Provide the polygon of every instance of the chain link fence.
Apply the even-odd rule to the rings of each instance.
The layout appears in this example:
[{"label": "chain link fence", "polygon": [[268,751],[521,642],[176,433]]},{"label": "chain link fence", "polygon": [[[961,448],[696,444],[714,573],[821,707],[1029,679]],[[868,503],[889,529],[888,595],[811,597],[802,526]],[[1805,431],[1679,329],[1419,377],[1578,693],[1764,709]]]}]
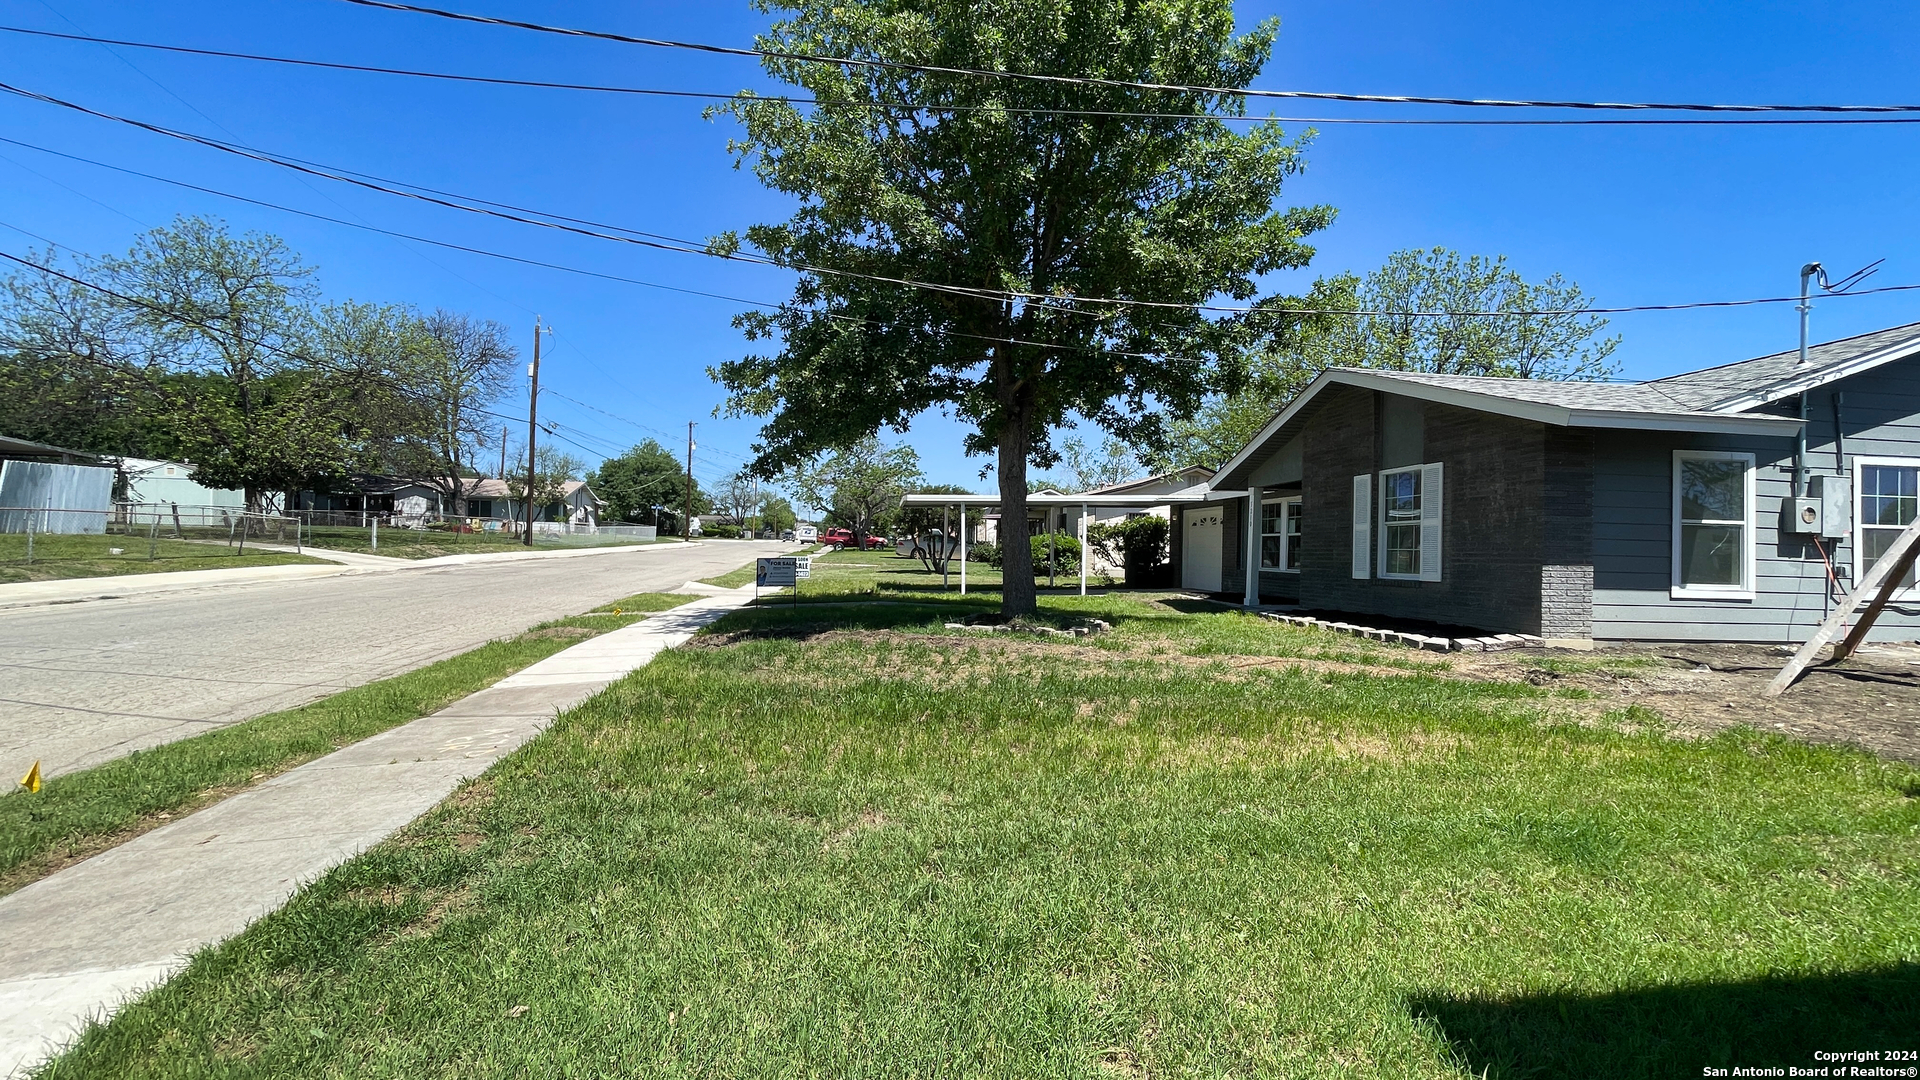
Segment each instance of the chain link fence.
[{"label": "chain link fence", "polygon": [[301,550],[300,526],[296,519],[282,515],[250,513],[233,508],[120,505],[106,511],[64,508],[0,506],[0,582],[74,576],[93,576],[161,569],[188,569],[206,565],[230,565],[234,560]]}]

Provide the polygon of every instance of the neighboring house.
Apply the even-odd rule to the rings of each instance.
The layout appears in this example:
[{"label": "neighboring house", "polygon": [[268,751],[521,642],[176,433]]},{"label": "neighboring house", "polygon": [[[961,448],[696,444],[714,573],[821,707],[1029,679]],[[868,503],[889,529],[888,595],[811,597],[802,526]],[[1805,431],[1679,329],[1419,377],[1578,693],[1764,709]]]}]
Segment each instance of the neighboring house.
[{"label": "neighboring house", "polygon": [[[508,483],[496,478],[482,478],[469,481],[465,515],[455,515],[452,501],[431,485],[415,479],[362,474],[347,478],[336,492],[301,492],[299,509],[343,516],[374,516],[391,523],[409,525],[428,521],[469,520],[489,528],[507,527],[525,519],[521,501],[511,497]],[[550,523],[596,528],[602,503],[585,482],[572,479],[563,485],[563,500],[535,509],[535,524]]]},{"label": "neighboring house", "polygon": [[[1803,640],[1920,507],[1920,322],[1815,346],[1804,366],[1793,351],[1637,384],[1554,382],[1345,369],[1326,371],[1218,472],[1212,503],[1181,506],[1174,551],[1188,585],[1256,601],[1543,636],[1551,640],[1713,640],[1789,643]],[[1920,638],[1920,589],[1908,588],[1873,630],[1876,640]]]},{"label": "neighboring house", "polygon": [[125,484],[123,502],[164,506],[207,507],[243,509],[246,503],[244,490],[214,488],[201,485],[192,478],[194,467],[191,463],[151,459],[121,458],[120,468]]}]

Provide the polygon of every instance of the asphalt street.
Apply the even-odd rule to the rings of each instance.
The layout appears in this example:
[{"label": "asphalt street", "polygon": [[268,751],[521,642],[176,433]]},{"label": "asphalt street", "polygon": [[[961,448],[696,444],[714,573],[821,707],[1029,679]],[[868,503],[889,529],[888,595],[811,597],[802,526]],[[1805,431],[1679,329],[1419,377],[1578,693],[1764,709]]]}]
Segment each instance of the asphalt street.
[{"label": "asphalt street", "polygon": [[758,542],[718,542],[615,550],[576,558],[412,568],[0,611],[0,782],[16,779],[37,759],[45,776],[58,775],[413,669],[493,640],[639,592],[670,591],[689,580],[718,575],[792,546]]}]

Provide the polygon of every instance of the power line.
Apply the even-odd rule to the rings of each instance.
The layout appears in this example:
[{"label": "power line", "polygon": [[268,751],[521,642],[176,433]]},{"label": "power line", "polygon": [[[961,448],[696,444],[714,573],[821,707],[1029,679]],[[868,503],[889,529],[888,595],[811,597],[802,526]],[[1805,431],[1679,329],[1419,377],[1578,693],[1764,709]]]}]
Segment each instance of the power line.
[{"label": "power line", "polygon": [[[1367,316],[1423,318],[1559,316],[1725,308],[1798,302],[1797,296],[1661,304],[1508,311],[1410,311],[1292,307],[1271,304],[1229,305],[1042,294],[1013,290],[984,289],[866,274],[804,264],[785,266],[763,257],[715,252],[678,238],[663,237],[671,243],[635,238],[664,236],[620,226],[594,224],[601,228],[620,229],[635,236],[614,235],[560,222],[581,220],[537,210],[523,211],[560,220],[546,221],[450,200],[458,198],[480,203],[487,201],[446,192],[446,199],[399,189],[400,180],[376,183],[253,148],[180,131],[100,111],[0,82],[0,90],[246,158],[394,195],[464,211],[601,239],[688,254],[999,301],[1017,300],[1073,314],[1089,314],[1072,308],[1071,304],[1093,304],[1234,314]],[[1918,284],[1855,291],[1844,295],[1856,296],[1920,289]],[[1075,348],[1049,343],[989,338],[984,340],[1046,348]],[[737,302],[775,308],[782,306],[732,298]],[[1113,354],[1153,358],[1153,354],[1117,352]],[[439,191],[410,184],[422,191]]]},{"label": "power line", "polygon": [[[677,437],[659,429],[630,419],[578,400],[549,387],[542,387],[542,393],[551,395],[578,407],[588,410],[643,431],[666,438]],[[714,452],[745,463],[750,460],[743,455],[716,446],[708,448]]]},{"label": "power line", "polygon": [[[1379,126],[1570,126],[1831,125],[1920,123],[1920,117],[1862,117],[1812,116],[1788,118],[1744,119],[1725,117],[1657,118],[1454,119],[1415,117],[1304,117],[1269,115],[1233,115],[1135,110],[1053,108],[1023,106],[827,101],[810,97],[771,95],[752,99],[757,102],[864,109],[877,111],[967,114],[981,112],[1016,115],[1176,120],[1199,119],[1235,122]],[[0,32],[171,53],[329,70],[397,76],[460,83],[675,99],[731,101],[741,97],[737,93],[594,84],[465,74],[268,55],[110,38],[0,25]]]},{"label": "power line", "polygon": [[[781,308],[780,302],[763,301],[669,285],[626,276],[524,257],[372,226],[117,165],[0,136],[3,143],[125,174],[332,224],[519,264],[638,286],[774,310]],[[928,331],[940,336],[1061,351],[1089,351],[1089,347],[968,333],[954,330],[932,329]],[[865,324],[866,319],[827,312],[827,319],[850,324]],[[1137,358],[1155,358],[1155,354],[1113,350],[1113,355]],[[594,365],[610,381],[619,382]],[[661,433],[671,439],[679,436]]]},{"label": "power line", "polygon": [[1833,113],[1920,113],[1919,105],[1738,104],[1571,101],[1563,100],[1487,99],[1236,88],[988,70],[722,46],[556,26],[459,12],[385,0],[342,0],[358,6],[433,16],[456,21],[650,47],[687,50],[711,54],[820,64],[833,66],[975,77],[1014,81],[1207,95],[1223,97],[1506,108],[1753,113],[1776,112]]},{"label": "power line", "polygon": [[[143,308],[170,319],[214,333],[222,332],[218,327],[183,313],[0,250],[0,258]],[[437,407],[439,403],[423,393],[381,373],[345,368],[323,362],[317,358],[279,347],[262,340],[236,336],[236,340],[245,345],[332,373],[362,378],[384,385],[396,392]],[[71,358],[87,360],[122,374],[132,374],[133,369],[93,357],[83,357],[76,354]],[[473,412],[512,422],[526,423],[525,419],[474,406]],[[57,247],[63,246],[40,235],[1,221],[7,227]]]}]

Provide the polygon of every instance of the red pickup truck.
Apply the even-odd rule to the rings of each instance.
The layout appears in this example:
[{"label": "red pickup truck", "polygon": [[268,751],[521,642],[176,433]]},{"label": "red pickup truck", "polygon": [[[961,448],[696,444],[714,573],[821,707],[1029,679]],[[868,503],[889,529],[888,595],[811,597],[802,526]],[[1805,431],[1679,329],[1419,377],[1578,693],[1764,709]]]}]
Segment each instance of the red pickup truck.
[{"label": "red pickup truck", "polygon": [[[842,527],[822,531],[818,537],[822,544],[833,544],[845,547],[854,545],[855,539],[851,530]],[[889,541],[884,537],[869,534],[866,538],[866,549],[874,549],[886,547]]]}]

